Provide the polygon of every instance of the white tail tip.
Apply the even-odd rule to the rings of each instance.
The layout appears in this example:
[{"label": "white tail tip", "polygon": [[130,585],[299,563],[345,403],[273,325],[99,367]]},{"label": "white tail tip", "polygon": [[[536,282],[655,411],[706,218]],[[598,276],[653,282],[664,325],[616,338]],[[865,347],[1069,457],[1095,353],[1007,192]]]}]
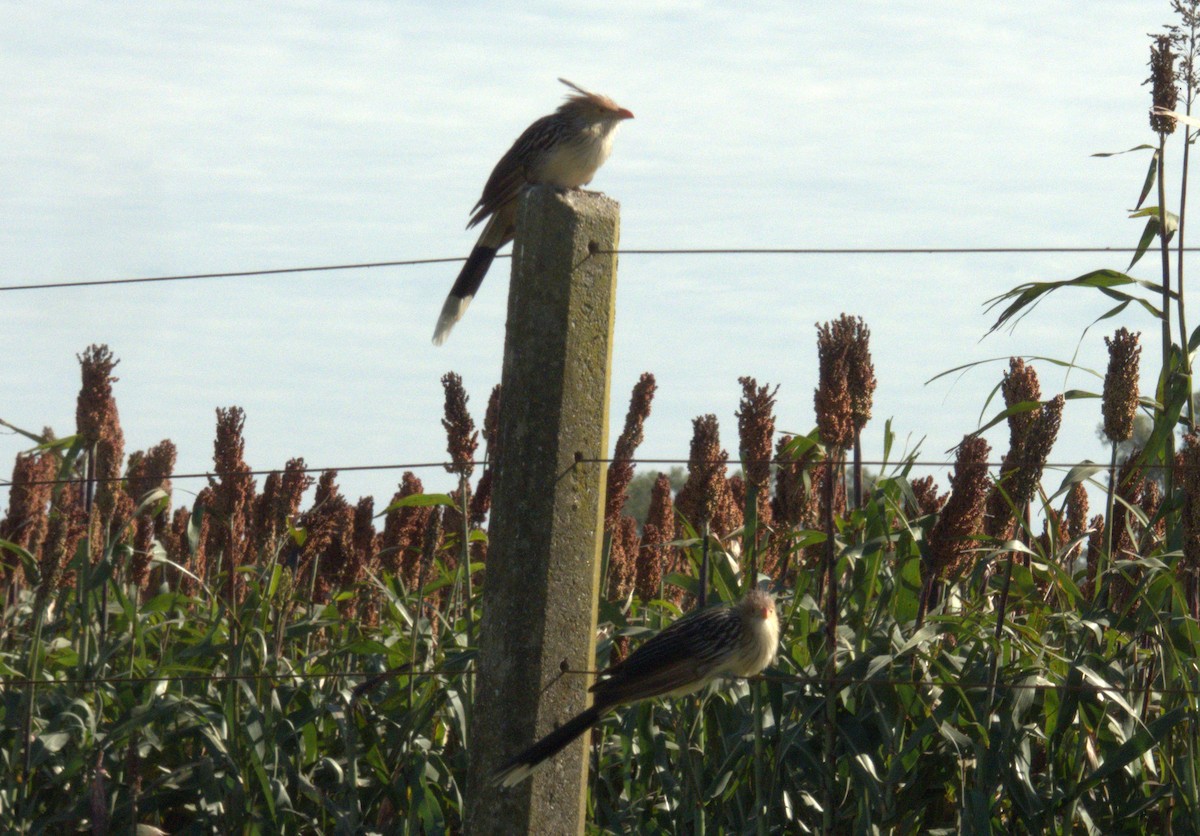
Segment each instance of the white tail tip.
[{"label": "white tail tip", "polygon": [[474,296],[458,297],[451,294],[447,298],[439,317],[432,340],[433,344],[439,346],[444,343],[456,323],[461,319]]},{"label": "white tail tip", "polygon": [[496,774],[493,779],[493,785],[497,786],[510,787],[517,785],[526,779],[534,772],[535,768],[527,764],[521,763],[512,766]]}]

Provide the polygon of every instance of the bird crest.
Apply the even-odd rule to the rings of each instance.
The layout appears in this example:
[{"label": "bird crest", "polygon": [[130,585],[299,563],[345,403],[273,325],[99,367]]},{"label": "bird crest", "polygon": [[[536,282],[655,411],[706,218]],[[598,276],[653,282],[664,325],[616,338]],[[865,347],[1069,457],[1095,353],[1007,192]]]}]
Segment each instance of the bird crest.
[{"label": "bird crest", "polygon": [[589,105],[600,109],[617,113],[629,113],[609,97],[601,94],[592,92],[560,76],[557,80],[575,92],[567,95],[566,103],[560,108],[575,105]]}]

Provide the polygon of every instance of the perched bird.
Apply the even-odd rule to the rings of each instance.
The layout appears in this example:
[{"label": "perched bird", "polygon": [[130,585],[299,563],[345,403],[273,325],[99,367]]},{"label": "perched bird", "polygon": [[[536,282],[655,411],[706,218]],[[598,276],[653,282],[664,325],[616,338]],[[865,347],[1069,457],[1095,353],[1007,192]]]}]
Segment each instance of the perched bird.
[{"label": "perched bird", "polygon": [[605,712],[619,705],[660,696],[681,696],[698,690],[720,677],[748,677],[758,674],[774,660],[779,639],[779,625],[773,597],[764,591],[754,589],[736,604],[702,609],[689,614],[639,646],[629,657],[601,673],[601,677],[589,690],[595,695],[592,705],[509,761],[495,776],[496,783],[511,787],[523,780],[544,762],[598,722]]},{"label": "perched bird", "polygon": [[490,217],[450,291],[439,317],[433,338],[434,345],[441,345],[464,312],[480,286],[498,250],[513,239],[518,195],[527,185],[544,184],[564,189],[577,189],[587,184],[610,154],[616,129],[623,120],[633,118],[633,114],[605,96],[587,91],[568,81],[560,78],[573,91],[556,111],[535,121],[523,132],[495,166],[474,209],[468,229]]}]

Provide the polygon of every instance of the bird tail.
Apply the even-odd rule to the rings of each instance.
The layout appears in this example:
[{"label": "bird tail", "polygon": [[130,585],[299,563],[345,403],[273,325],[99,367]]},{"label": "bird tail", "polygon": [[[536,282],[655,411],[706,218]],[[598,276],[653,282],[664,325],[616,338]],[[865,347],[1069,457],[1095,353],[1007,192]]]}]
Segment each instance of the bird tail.
[{"label": "bird tail", "polygon": [[498,248],[477,244],[466,261],[447,297],[438,320],[432,342],[436,345],[443,344],[456,323],[461,319],[487,273],[497,253]]},{"label": "bird tail", "polygon": [[494,777],[493,782],[498,785],[512,786],[522,781],[530,775],[549,758],[556,754],[599,721],[602,711],[596,706],[592,706],[538,741],[508,762]]},{"label": "bird tail", "polygon": [[461,270],[446,300],[438,320],[433,339],[435,345],[442,345],[453,327],[462,316],[481,285],[499,249],[513,239],[516,208],[514,200],[493,213]]}]

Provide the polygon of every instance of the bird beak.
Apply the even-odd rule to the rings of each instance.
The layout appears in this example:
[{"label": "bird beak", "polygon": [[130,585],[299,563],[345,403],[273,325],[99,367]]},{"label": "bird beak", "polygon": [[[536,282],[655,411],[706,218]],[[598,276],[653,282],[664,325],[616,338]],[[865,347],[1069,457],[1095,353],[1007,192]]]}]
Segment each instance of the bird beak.
[{"label": "bird beak", "polygon": [[634,117],[633,113],[627,109],[621,107],[617,112],[618,116],[623,119],[633,119]]}]

